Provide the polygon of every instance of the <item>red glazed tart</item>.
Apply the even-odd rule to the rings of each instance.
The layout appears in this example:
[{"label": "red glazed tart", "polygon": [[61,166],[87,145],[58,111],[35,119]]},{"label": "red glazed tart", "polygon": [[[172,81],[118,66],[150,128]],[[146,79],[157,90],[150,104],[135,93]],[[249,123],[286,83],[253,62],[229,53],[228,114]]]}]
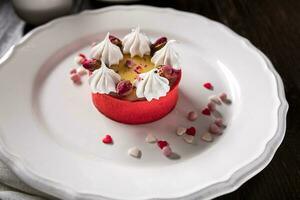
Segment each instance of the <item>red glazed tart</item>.
[{"label": "red glazed tart", "polygon": [[91,60],[81,55],[82,59],[80,61],[84,68],[90,71],[89,82],[92,92],[92,99],[93,103],[98,110],[106,116],[118,122],[129,124],[141,124],[155,121],[165,116],[175,107],[178,97],[178,87],[181,77],[181,71],[178,64],[178,54],[174,51],[173,46],[174,40],[168,41],[166,37],[162,37],[151,43],[147,36],[143,33],[141,33],[139,28],[135,28],[121,40],[113,36],[108,33],[103,41],[93,46],[91,52]]}]

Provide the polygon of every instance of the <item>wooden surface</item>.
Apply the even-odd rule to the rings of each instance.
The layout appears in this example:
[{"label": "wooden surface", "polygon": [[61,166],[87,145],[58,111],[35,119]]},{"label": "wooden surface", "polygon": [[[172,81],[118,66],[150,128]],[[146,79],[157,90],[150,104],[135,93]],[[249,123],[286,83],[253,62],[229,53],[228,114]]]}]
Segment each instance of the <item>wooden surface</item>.
[{"label": "wooden surface", "polygon": [[[164,7],[172,7],[181,10],[194,12],[225,24],[239,34],[249,39],[253,44],[264,52],[270,59],[281,76],[284,82],[287,97],[290,107],[288,115],[286,137],[269,165],[260,173],[240,187],[237,191],[217,198],[221,200],[226,199],[242,199],[248,200],[257,199],[261,200],[286,199],[300,199],[300,0],[164,0],[160,1],[156,0],[149,1],[145,0],[138,3],[143,4]],[[112,5],[105,3],[96,3],[92,0],[83,2],[82,8],[99,8],[105,6]]]}]

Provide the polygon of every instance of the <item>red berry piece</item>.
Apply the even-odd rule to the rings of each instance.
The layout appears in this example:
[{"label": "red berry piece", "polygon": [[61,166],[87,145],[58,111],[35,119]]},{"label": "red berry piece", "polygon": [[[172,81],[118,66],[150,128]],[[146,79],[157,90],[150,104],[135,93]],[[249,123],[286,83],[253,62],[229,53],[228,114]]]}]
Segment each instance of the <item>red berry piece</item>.
[{"label": "red berry piece", "polygon": [[204,108],[202,111],[202,114],[205,115],[209,116],[211,113],[209,109],[208,108]]},{"label": "red berry piece", "polygon": [[113,140],[111,136],[110,135],[106,135],[102,140],[103,143],[108,144],[112,144],[113,142]]},{"label": "red berry piece", "polygon": [[211,83],[207,82],[208,83],[204,83],[203,85],[206,89],[211,90],[213,90],[213,85]]},{"label": "red berry piece", "polygon": [[167,146],[169,145],[167,141],[163,141],[161,140],[157,142],[157,146],[158,145],[160,149],[162,149]]},{"label": "red berry piece", "polygon": [[134,71],[138,74],[140,74],[142,70],[142,68],[139,64],[137,67],[135,67]]},{"label": "red berry piece", "polygon": [[187,135],[195,136],[196,132],[196,131],[195,127],[191,127],[187,129],[186,132]]}]

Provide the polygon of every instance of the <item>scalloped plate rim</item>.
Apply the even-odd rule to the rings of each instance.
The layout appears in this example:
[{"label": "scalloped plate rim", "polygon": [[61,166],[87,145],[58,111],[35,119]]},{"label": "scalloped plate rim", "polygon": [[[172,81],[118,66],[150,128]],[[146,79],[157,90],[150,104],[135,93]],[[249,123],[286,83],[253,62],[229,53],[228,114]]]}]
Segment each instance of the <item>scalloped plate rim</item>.
[{"label": "scalloped plate rim", "polygon": [[[71,16],[67,16],[54,20],[31,31],[24,36],[19,42],[19,43],[11,47],[0,59],[0,71],[3,64],[8,60],[13,57],[15,52],[39,32],[44,30],[66,19],[71,18],[78,17],[82,15],[97,14],[119,9],[135,9],[158,10],[162,10],[171,14],[180,14],[189,17],[196,17],[204,19],[209,23],[212,23],[243,42],[248,48],[257,53],[262,57],[270,73],[276,78],[278,99],[280,100],[280,104],[278,108],[278,126],[276,132],[272,138],[268,141],[262,154],[253,161],[233,173],[230,178],[225,181],[214,184],[188,195],[176,198],[174,199],[194,199],[198,198],[205,199],[211,199],[221,195],[229,193],[235,190],[248,180],[260,172],[269,164],[282,141],[284,137],[286,128],[286,117],[289,106],[285,96],[283,83],[281,78],[268,58],[258,49],[245,38],[239,35],[221,23],[211,20],[203,16],[197,14],[181,11],[171,8],[161,8],[150,6],[132,5],[134,6],[112,6],[90,11],[84,11],[78,14]],[[88,199],[92,200],[99,199],[112,199],[103,196],[91,194],[79,193],[66,186],[44,178],[39,176],[26,167],[23,163],[21,158],[19,158],[6,150],[0,138],[0,157],[13,171],[20,179],[29,185],[41,191],[60,198],[67,199]],[[144,198],[148,200],[153,198]],[[170,198],[162,198],[165,199],[172,199]]]}]

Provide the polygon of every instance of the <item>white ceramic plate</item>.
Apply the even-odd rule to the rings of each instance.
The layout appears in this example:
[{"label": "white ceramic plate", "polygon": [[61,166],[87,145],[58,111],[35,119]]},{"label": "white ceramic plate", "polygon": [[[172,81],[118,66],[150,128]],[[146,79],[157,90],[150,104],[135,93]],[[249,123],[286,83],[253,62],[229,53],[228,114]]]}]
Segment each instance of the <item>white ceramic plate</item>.
[{"label": "white ceramic plate", "polygon": [[[270,161],[284,136],[287,110],[288,108],[281,79],[268,59],[245,39],[239,36],[224,26],[201,16],[169,9],[165,9],[142,6],[114,6],[56,20],[31,32],[1,59],[0,74],[0,88],[1,94],[0,115],[1,157],[23,181],[35,188],[63,199],[175,199],[179,198],[192,199],[196,198],[208,199],[234,190],[265,167]],[[70,81],[68,75],[70,68],[74,65],[73,60],[75,53],[86,52],[92,41],[103,38],[108,31],[120,37],[124,36],[131,28],[139,25],[152,38],[164,35],[179,41],[177,48],[181,57],[183,76],[180,88],[180,96],[178,104],[174,111],[161,120],[150,124],[135,126],[121,124],[110,120],[98,113],[91,103],[88,85],[86,79],[81,87],[75,87]],[[211,118],[201,116],[196,122],[188,122],[185,117],[188,111],[203,108],[211,94],[217,94],[224,91],[228,93],[233,102],[232,106],[221,106],[220,111],[224,117],[228,126],[223,135],[210,144],[202,142],[198,137],[196,145],[189,145],[173,133],[178,125],[196,126],[199,134],[207,128]],[[174,150],[182,158],[175,160],[170,160],[163,156],[156,145],[145,144],[144,139],[147,133],[152,133],[162,139],[168,140]],[[127,149],[137,145],[143,152],[142,159],[137,159],[127,156]],[[115,142],[113,146],[101,144],[101,137],[107,133],[111,134]],[[213,82],[215,91],[204,90],[202,84],[207,81]]]}]

